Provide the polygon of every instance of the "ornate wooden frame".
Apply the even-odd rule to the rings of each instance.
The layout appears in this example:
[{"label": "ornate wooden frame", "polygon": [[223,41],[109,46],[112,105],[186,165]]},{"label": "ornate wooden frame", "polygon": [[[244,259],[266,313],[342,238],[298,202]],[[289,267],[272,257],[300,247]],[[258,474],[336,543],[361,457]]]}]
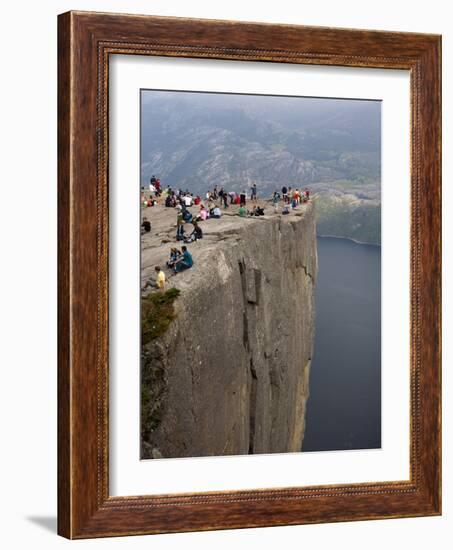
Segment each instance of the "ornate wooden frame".
[{"label": "ornate wooden frame", "polygon": [[[58,533],[69,538],[77,538],[233,528],[432,515],[441,514],[441,380],[440,376],[441,224],[441,37],[432,35],[201,20],[145,16],[71,12],[59,15],[58,40],[59,54],[58,153],[59,264],[58,431]],[[408,69],[411,80],[411,383],[410,481],[152,496],[109,497],[108,485],[108,76],[110,54],[132,54],[311,64]]]}]

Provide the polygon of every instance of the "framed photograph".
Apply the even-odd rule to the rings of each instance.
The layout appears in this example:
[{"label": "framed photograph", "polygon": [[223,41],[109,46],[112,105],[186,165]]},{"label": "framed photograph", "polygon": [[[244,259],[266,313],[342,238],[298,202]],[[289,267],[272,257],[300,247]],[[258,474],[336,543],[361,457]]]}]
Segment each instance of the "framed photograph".
[{"label": "framed photograph", "polygon": [[59,15],[58,195],[59,220],[58,531],[65,538],[81,538],[437,515],[441,514],[441,381],[440,373],[441,227],[441,38],[435,35],[81,12]]}]

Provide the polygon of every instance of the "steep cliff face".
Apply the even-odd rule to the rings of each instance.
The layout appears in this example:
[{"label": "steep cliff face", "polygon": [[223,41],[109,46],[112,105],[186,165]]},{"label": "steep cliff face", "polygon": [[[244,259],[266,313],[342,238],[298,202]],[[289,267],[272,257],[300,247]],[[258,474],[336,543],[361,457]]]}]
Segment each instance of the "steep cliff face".
[{"label": "steep cliff face", "polygon": [[304,434],[306,401],[309,393],[309,376],[314,337],[314,288],[317,269],[316,236],[313,204],[308,204],[289,216],[272,215],[261,218],[228,217],[204,222],[204,239],[192,245],[195,266],[171,279],[169,283],[182,291],[174,303],[176,316],[166,333],[142,348],[142,397],[151,413],[147,419],[141,449],[142,458],[226,455],[300,451]]}]

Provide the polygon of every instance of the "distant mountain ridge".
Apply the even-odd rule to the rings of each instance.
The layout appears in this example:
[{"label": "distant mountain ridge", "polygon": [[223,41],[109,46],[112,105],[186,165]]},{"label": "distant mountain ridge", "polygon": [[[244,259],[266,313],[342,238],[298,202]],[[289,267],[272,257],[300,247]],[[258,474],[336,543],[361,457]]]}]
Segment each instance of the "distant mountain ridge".
[{"label": "distant mountain ridge", "polygon": [[[294,187],[310,186],[318,195],[319,209],[318,221],[319,233],[326,222],[334,233],[348,233],[348,217],[358,209],[365,215],[356,216],[354,234],[364,232],[364,242],[380,242],[380,228],[375,228],[380,210],[380,102],[339,100],[177,92],[142,92],[141,184],[146,186],[152,173],[158,175],[164,184],[202,194],[215,185],[240,192],[256,183],[261,195],[269,196],[284,185]],[[340,193],[342,201],[333,200]]]}]

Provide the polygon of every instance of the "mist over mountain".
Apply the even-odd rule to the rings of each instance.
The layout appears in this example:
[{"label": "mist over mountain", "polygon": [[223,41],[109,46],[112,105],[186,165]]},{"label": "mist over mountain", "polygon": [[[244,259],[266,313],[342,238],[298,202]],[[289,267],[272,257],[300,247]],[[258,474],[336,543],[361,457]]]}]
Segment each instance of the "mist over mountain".
[{"label": "mist over mountain", "polygon": [[380,242],[380,161],[381,157],[380,102],[373,101],[272,96],[151,91],[142,91],[141,118],[141,184],[147,185],[152,174],[156,174],[164,184],[202,194],[216,185],[240,192],[256,182],[260,196],[269,196],[284,185],[299,189],[308,185],[317,196],[318,233],[350,237],[369,242]]}]

